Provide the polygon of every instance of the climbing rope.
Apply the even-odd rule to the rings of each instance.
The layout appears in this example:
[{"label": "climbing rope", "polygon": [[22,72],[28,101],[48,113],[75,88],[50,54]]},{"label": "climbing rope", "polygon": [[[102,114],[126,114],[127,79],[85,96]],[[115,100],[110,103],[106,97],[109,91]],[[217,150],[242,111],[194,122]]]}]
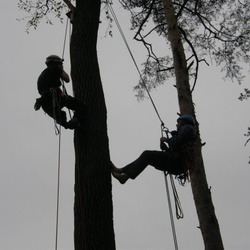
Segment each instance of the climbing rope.
[{"label": "climbing rope", "polygon": [[[64,57],[66,45],[67,37],[68,29],[69,31],[69,36],[71,32],[72,31],[68,28],[69,24],[69,18],[67,18],[66,22],[66,26],[65,30],[64,39],[63,46],[62,59],[64,62]],[[67,95],[67,91],[63,80],[61,78],[61,82],[63,93]],[[70,119],[72,118],[72,116],[70,111],[68,108],[68,111]]]},{"label": "climbing rope", "polygon": [[168,202],[170,216],[171,224],[172,231],[174,242],[175,250],[178,250],[178,245],[176,232],[175,227],[173,215],[171,202],[169,189],[168,184],[167,178],[167,174],[164,170],[165,181],[167,194]]},{"label": "climbing rope", "polygon": [[56,228],[55,245],[55,250],[59,249],[58,248],[58,237],[59,219],[59,213],[60,191],[60,175],[61,169],[60,165],[61,157],[61,126],[59,126],[59,135],[58,152],[58,158],[57,175],[57,195],[56,212]]},{"label": "climbing rope", "polygon": [[63,50],[62,54],[62,58],[64,61],[64,57],[66,45],[67,38],[68,26],[69,20],[67,17],[66,24],[65,32],[64,37],[63,48],[62,52]]},{"label": "climbing rope", "polygon": [[[55,111],[53,106],[55,129],[56,135],[59,135],[58,146],[58,155],[57,174],[57,181],[56,208],[56,213],[55,232],[55,250],[59,249],[58,248],[58,244],[59,226],[59,215],[60,195],[60,182],[61,162],[61,125],[58,126],[56,123],[55,116]],[[67,35],[68,25],[68,19],[67,17],[65,32],[63,45],[62,60],[64,60],[64,56],[66,44]],[[63,93],[67,94],[66,91],[66,89],[64,85],[64,81],[62,81],[62,83]],[[57,95],[54,90],[53,97],[54,99],[56,95]],[[55,100],[57,99],[53,100],[53,105],[55,105],[57,100]]]},{"label": "climbing rope", "polygon": [[115,13],[112,7],[112,2],[111,2],[108,0],[107,1],[107,5],[111,13],[116,24],[124,42],[126,46],[134,64],[137,70],[141,80],[142,84],[146,91],[154,109],[162,125],[164,126],[164,122],[162,120],[158,111],[151,95],[143,78],[135,59],[131,50],[129,46],[125,36],[121,27],[118,19],[117,18]]}]

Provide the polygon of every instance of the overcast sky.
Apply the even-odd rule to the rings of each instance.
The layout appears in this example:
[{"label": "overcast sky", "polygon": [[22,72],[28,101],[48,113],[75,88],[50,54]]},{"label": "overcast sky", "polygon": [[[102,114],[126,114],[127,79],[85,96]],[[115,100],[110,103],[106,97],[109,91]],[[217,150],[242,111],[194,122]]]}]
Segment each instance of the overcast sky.
[{"label": "overcast sky", "polygon": [[[56,22],[54,26],[42,25],[35,31],[31,30],[29,36],[25,32],[25,22],[17,22],[15,18],[27,15],[17,10],[17,0],[2,2],[2,12],[0,17],[1,35],[0,57],[1,63],[1,152],[0,195],[1,199],[0,212],[0,249],[9,250],[54,250],[55,234],[57,174],[58,138],[54,132],[53,121],[41,111],[35,112],[33,106],[37,95],[36,85],[37,77],[45,67],[45,58],[51,54],[62,55],[65,26]],[[250,217],[248,213],[250,208],[249,187],[250,164],[248,166],[249,146],[243,147],[247,137],[243,137],[249,125],[249,102],[240,102],[237,98],[250,79],[247,70],[245,82],[240,86],[228,81],[224,82],[219,68],[212,66],[202,68],[193,97],[201,132],[201,136],[206,145],[203,149],[203,154],[208,182],[211,187],[213,200],[226,250],[249,250]],[[98,45],[100,68],[108,111],[108,129],[110,144],[110,151],[113,162],[119,167],[131,162],[145,149],[159,149],[160,124],[149,100],[137,102],[133,88],[139,77],[125,46],[115,26],[114,38],[104,37],[106,24],[101,24]],[[113,179],[113,195],[116,242],[118,250],[166,250],[174,249],[163,173],[149,167],[135,181],[130,180],[124,185]],[[58,250],[73,250],[74,155],[72,131],[62,130],[61,187]],[[184,219],[175,221],[179,248],[185,250],[199,250],[204,249],[190,185],[182,187],[177,184],[179,195],[184,212]],[[175,129],[178,107],[176,92],[173,79],[151,94],[164,122],[171,131]],[[132,40],[134,34],[129,31],[129,20],[125,12],[115,6],[116,11],[135,57],[139,65],[143,62],[144,50]],[[68,49],[67,45],[65,57],[65,70],[70,72]],[[159,47],[163,54],[168,52],[168,47],[159,42]],[[67,91],[71,93],[70,83]]]}]

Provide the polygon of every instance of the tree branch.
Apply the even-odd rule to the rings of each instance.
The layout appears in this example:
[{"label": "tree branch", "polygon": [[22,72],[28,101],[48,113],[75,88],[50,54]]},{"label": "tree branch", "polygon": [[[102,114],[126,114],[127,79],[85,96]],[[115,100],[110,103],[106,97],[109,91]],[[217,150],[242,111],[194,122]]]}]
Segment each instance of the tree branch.
[{"label": "tree branch", "polygon": [[73,13],[76,8],[71,2],[70,0],[63,0],[64,2]]},{"label": "tree branch", "polygon": [[179,29],[183,35],[184,37],[184,38],[189,45],[193,53],[193,55],[195,58],[196,62],[195,77],[193,87],[191,88],[191,92],[193,91],[196,85],[197,80],[198,76],[199,66],[199,60],[197,55],[195,49],[192,44],[187,37],[187,36],[184,30],[180,27],[179,28]]},{"label": "tree branch", "polygon": [[[150,16],[153,8],[153,6],[155,2],[155,0],[153,0],[151,4],[147,14],[143,21],[142,21],[140,26],[136,34],[135,33],[134,39],[138,40],[137,39],[136,37],[139,35],[141,31],[143,26],[146,22]],[[141,34],[140,36],[142,37]]]},{"label": "tree branch", "polygon": [[185,0],[179,11],[176,16],[177,20],[178,18],[181,14],[185,6],[189,0]]}]

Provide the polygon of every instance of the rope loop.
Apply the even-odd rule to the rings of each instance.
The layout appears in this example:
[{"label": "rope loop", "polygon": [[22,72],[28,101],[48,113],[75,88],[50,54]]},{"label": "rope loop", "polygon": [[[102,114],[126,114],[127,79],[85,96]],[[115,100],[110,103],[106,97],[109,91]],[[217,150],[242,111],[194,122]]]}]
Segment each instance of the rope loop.
[{"label": "rope loop", "polygon": [[164,172],[164,176],[166,188],[168,202],[170,218],[172,231],[173,237],[175,248],[175,250],[178,250],[177,236],[176,233],[174,221],[172,207],[171,203],[170,194],[168,183],[167,176],[168,174],[165,170]]}]

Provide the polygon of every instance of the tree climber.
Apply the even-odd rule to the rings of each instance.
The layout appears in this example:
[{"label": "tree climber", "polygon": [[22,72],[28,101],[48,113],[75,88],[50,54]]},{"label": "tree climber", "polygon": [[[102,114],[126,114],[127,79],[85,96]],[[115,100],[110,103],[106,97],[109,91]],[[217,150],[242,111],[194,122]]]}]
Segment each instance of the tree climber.
[{"label": "tree climber", "polygon": [[[79,113],[85,114],[85,106],[77,101],[76,99],[62,92],[61,88],[62,84],[62,81],[69,82],[70,80],[69,75],[64,71],[63,66],[63,59],[56,55],[51,55],[46,58],[46,62],[47,67],[40,75],[38,79],[37,84],[38,91],[41,96],[42,97],[38,98],[35,104],[35,110],[42,108],[50,117],[54,118],[56,122],[62,126],[67,129],[71,129],[80,128],[80,124],[79,119],[77,119]],[[75,111],[73,118],[67,122],[66,112],[61,109],[64,107]]]},{"label": "tree climber", "polygon": [[[187,152],[186,148],[191,147],[194,143],[196,137],[194,128],[195,122],[194,118],[190,115],[181,115],[177,120],[177,131],[171,131],[172,138],[160,137],[160,147],[163,151],[153,151],[147,150],[142,153],[138,159],[133,162],[122,168],[116,168],[112,162],[111,165],[111,172],[114,178],[116,178],[122,185],[129,179],[135,179],[149,164],[159,170],[166,171],[171,174],[175,175],[179,175],[184,174],[187,170],[186,166],[187,162]],[[165,144],[167,142],[168,146]]]}]

